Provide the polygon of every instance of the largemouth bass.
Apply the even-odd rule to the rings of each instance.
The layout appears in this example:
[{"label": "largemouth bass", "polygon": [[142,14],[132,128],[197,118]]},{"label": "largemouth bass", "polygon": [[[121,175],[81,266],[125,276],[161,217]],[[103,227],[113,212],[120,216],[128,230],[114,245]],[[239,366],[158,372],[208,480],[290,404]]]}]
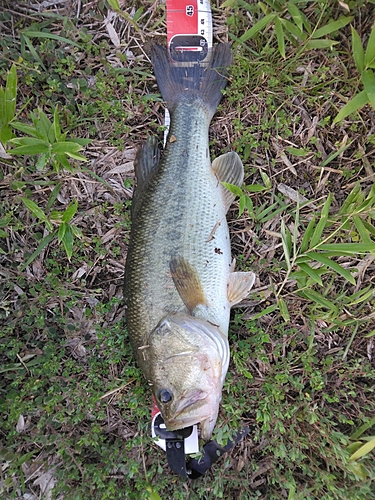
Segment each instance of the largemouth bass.
[{"label": "largemouth bass", "polygon": [[226,213],[234,197],[220,182],[225,182],[240,186],[244,175],[243,166],[237,154],[232,151],[210,162],[208,132],[210,122],[221,99],[227,80],[227,70],[232,58],[228,44],[221,44],[212,50],[208,67],[178,68],[168,58],[167,49],[157,46],[152,48],[152,61],[158,85],[171,115],[171,125],[165,148],[161,156],[155,139],[150,137],[136,158],[135,169],[137,182],[132,205],[132,223],[125,275],[125,294],[127,305],[127,325],[133,349],[146,378],[150,384],[168,430],[175,430],[200,423],[201,437],[206,440],[210,438],[217,419],[222,389],[229,362],[228,326],[231,307],[248,295],[255,278],[253,273],[234,272],[231,256],[230,242]]}]

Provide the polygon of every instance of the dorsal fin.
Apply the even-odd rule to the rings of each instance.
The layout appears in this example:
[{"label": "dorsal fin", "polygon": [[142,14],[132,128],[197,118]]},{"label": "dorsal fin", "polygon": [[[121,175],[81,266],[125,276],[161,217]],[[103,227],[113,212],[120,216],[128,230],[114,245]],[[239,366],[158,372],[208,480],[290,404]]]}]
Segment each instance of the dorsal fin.
[{"label": "dorsal fin", "polygon": [[147,139],[147,140],[143,146],[138,151],[135,160],[134,165],[137,184],[135,189],[134,189],[132,205],[133,215],[137,208],[141,195],[150,179],[157,171],[160,163],[160,151],[158,148],[158,142],[156,137],[152,136]]},{"label": "dorsal fin", "polygon": [[[221,155],[212,162],[212,168],[220,182],[224,182],[235,185],[239,187],[242,185],[244,176],[244,170],[242,162],[237,153],[233,152],[228,152],[228,153]],[[227,212],[234,199],[235,195],[222,185],[222,193],[226,210]]]}]

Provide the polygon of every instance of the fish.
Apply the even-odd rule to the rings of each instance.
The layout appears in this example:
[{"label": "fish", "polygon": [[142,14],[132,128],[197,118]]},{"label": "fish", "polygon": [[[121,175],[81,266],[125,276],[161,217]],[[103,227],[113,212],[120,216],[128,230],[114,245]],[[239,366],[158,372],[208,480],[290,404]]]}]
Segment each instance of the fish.
[{"label": "fish", "polygon": [[230,357],[228,334],[231,307],[247,296],[255,280],[254,272],[235,272],[231,253],[230,238],[226,214],[235,197],[222,183],[242,186],[245,170],[238,155],[232,151],[218,157],[211,162],[209,150],[209,125],[223,94],[232,57],[229,44],[219,44],[211,50],[208,65],[198,64],[188,67],[180,67],[170,60],[167,48],[157,45],[152,46],[151,59],[158,86],[171,116],[170,129],[163,152],[159,150],[157,137],[149,137],[137,155],[135,163],[136,186],[133,193],[130,237],[125,268],[124,294],[126,303],[126,320],[130,341],[137,360],[151,388],[167,429],[173,431],[199,423],[200,437],[206,441],[210,439],[217,419]]}]

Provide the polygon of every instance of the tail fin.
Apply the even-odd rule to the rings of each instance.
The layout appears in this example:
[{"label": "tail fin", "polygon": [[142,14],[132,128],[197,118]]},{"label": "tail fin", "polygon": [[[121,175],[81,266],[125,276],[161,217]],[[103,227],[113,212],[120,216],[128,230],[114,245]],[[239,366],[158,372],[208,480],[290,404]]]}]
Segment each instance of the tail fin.
[{"label": "tail fin", "polygon": [[210,60],[208,65],[203,66],[198,63],[190,67],[179,67],[172,61],[168,58],[168,53],[166,48],[153,44],[151,57],[157,82],[162,95],[167,104],[168,109],[173,112],[176,104],[183,102],[191,102],[197,100],[201,101],[206,105],[213,116],[218,105],[222,97],[222,91],[225,87],[227,83],[228,68],[232,61],[232,54],[228,44],[219,44],[212,49],[211,54],[209,54]]}]

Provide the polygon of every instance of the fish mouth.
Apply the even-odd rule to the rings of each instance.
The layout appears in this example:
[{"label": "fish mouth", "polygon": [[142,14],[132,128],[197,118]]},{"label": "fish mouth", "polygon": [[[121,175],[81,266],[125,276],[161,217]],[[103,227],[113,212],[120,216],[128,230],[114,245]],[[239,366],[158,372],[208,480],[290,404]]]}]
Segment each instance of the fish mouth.
[{"label": "fish mouth", "polygon": [[[164,418],[165,423],[167,430],[174,431],[205,422],[209,422],[212,421],[213,415],[217,415],[217,410],[213,408],[213,405],[211,401],[207,401],[208,393],[204,391],[197,391],[180,401],[177,407],[174,409],[173,414],[170,418]],[[208,425],[206,423],[204,427]]]}]

